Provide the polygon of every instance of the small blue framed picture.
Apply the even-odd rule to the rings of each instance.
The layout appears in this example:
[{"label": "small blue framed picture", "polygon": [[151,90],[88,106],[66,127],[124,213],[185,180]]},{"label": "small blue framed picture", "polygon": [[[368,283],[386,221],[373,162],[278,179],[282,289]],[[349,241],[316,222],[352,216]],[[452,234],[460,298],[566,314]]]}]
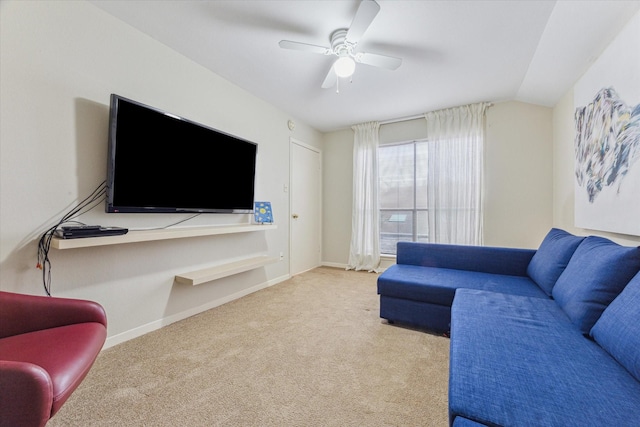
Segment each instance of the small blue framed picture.
[{"label": "small blue framed picture", "polygon": [[256,223],[273,223],[273,217],[271,203],[269,202],[262,202],[256,201],[254,205],[254,218]]}]

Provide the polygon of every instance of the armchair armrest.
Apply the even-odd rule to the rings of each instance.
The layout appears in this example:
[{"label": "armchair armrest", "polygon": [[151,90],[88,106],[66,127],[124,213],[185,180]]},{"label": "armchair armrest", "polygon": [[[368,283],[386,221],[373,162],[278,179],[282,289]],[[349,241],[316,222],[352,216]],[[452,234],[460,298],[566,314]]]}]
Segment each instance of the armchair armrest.
[{"label": "armchair armrest", "polygon": [[7,292],[0,292],[0,338],[56,327],[88,322],[96,322],[107,326],[106,314],[102,306],[96,302],[76,299],[50,297],[20,294]]},{"label": "armchair armrest", "polygon": [[397,264],[403,264],[434,267],[481,272],[506,275],[527,276],[527,268],[536,250],[530,249],[508,248],[499,247],[458,245],[408,242],[397,242]]},{"label": "armchair armrest", "polygon": [[4,396],[0,400],[0,427],[19,426],[44,426],[50,418],[53,396],[53,389],[51,380],[47,372],[42,368],[31,363],[15,361],[0,361],[0,396]]}]

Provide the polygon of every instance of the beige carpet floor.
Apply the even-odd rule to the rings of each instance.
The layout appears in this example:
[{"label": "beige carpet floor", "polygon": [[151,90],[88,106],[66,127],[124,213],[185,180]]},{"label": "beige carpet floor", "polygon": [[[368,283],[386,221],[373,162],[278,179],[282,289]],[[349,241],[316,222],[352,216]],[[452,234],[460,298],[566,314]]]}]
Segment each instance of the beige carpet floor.
[{"label": "beige carpet floor", "polygon": [[49,423],[48,427],[71,426],[398,426],[447,426],[448,339],[420,331],[388,324],[379,317],[379,301],[376,292],[376,274],[321,267],[294,277],[289,280],[103,351],[86,379]]}]

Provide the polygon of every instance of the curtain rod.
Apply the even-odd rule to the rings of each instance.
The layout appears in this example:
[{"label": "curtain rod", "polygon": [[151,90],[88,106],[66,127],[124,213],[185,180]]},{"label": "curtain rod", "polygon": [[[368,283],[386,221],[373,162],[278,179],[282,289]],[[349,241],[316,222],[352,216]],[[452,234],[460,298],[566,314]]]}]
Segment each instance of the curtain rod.
[{"label": "curtain rod", "polygon": [[396,119],[387,120],[378,122],[380,125],[384,125],[396,123],[406,121],[424,118],[424,114],[419,114],[417,115],[409,116]]},{"label": "curtain rod", "polygon": [[[425,116],[424,112],[423,114],[419,114],[400,118],[387,120],[379,122],[379,125],[384,125],[413,120],[422,118],[426,117]],[[485,103],[487,107],[487,108],[493,106],[493,102],[487,102]]]}]

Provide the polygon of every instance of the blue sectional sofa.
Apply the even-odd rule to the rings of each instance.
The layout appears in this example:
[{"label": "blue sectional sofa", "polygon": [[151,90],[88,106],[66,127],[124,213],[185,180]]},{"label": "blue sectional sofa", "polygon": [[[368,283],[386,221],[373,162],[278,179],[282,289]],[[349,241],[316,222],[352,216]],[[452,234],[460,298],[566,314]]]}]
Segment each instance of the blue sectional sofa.
[{"label": "blue sectional sofa", "polygon": [[640,247],[626,247],[597,236],[579,237],[558,229],[551,229],[537,250],[411,243],[398,243],[397,263],[379,276],[380,316],[392,322],[403,323],[441,332],[450,332],[449,412],[451,426],[640,426]]}]

